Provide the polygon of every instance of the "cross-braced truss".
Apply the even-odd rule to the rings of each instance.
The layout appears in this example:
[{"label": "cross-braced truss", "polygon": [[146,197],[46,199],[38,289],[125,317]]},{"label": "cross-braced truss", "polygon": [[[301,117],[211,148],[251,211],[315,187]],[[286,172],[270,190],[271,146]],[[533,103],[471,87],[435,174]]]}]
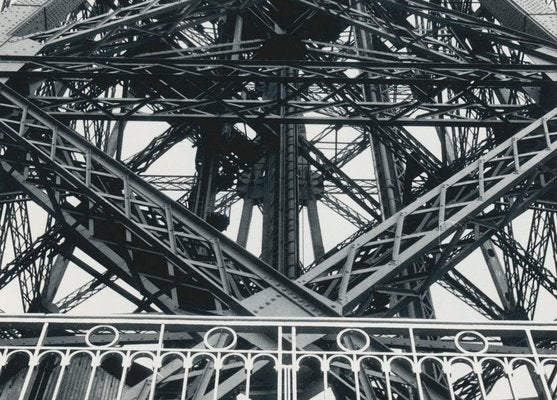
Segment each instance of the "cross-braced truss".
[{"label": "cross-braced truss", "polygon": [[[557,95],[557,14],[555,1],[357,0],[249,0],[49,1],[4,0],[0,18],[0,92],[0,289],[19,292],[25,312],[65,312],[95,307],[108,292],[130,311],[197,315],[406,317],[435,318],[436,295],[488,320],[553,318],[557,296],[556,250]],[[405,363],[393,363],[393,385],[372,361],[355,376],[341,366],[332,368],[331,385],[337,398],[469,398],[495,393],[508,372],[494,364],[484,363],[480,381],[472,372],[450,385],[437,366],[426,368],[418,381]],[[208,373],[210,363],[199,369],[188,398],[229,398],[246,384],[246,374],[231,371],[215,386]],[[242,336],[245,345],[260,349],[275,339],[264,331]],[[325,335],[310,335],[296,344],[326,350],[332,345]],[[119,393],[124,398],[150,398],[143,380]],[[159,369],[162,382],[181,373],[173,361]],[[383,342],[370,340],[372,351],[389,351]],[[265,375],[269,362],[254,365],[254,372]],[[537,397],[547,396],[549,388],[534,385]],[[7,330],[3,337],[28,334]]]}]

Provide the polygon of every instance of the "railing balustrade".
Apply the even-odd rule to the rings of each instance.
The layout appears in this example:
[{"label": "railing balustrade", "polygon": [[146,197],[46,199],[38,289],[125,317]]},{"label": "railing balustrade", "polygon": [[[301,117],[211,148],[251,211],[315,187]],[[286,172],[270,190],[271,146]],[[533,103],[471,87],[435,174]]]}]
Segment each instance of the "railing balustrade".
[{"label": "railing balustrade", "polygon": [[[553,398],[557,385],[557,324],[516,322],[462,323],[400,319],[291,319],[143,316],[89,317],[29,315],[17,316],[2,315],[0,319],[0,399],[184,399],[313,399],[333,399],[351,392],[354,399],[366,399],[370,390],[383,399],[428,398],[430,388],[445,392],[450,399],[483,398],[498,399]],[[488,364],[491,374],[481,373]],[[239,386],[230,384],[239,380],[245,382]]]}]

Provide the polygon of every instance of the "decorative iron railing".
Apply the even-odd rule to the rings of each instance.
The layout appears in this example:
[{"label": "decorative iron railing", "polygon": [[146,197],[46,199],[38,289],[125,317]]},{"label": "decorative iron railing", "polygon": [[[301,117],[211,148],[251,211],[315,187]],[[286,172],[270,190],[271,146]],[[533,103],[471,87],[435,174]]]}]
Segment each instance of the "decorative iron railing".
[{"label": "decorative iron railing", "polygon": [[486,398],[492,399],[555,398],[557,367],[557,324],[493,322],[489,323],[452,323],[412,320],[338,319],[288,319],[144,316],[91,317],[24,315],[20,316],[0,316],[1,339],[0,344],[0,399],[239,399],[329,399],[342,398],[365,399],[445,399]]}]

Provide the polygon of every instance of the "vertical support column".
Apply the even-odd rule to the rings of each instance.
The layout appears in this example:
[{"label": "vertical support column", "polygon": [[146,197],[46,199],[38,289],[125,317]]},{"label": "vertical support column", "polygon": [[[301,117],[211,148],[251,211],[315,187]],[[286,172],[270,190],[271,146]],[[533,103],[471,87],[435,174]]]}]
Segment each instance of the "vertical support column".
[{"label": "vertical support column", "polygon": [[[262,256],[263,260],[273,266],[282,273],[291,278],[296,278],[299,272],[298,239],[298,132],[296,125],[286,124],[276,128],[280,135],[277,149],[268,149],[266,160],[266,166],[264,180],[263,239],[262,250]],[[286,91],[282,87],[277,90],[277,95],[283,99],[286,95]],[[285,110],[281,110],[284,116]]]},{"label": "vertical support column", "polygon": [[[314,198],[310,198],[310,199],[306,201],[306,207],[308,218],[311,239],[314,258],[318,259],[325,254],[320,223],[317,206],[317,202]],[[311,191],[311,188],[307,189]]]},{"label": "vertical support column", "polygon": [[[374,131],[369,130],[368,133],[371,146],[375,169],[376,178],[383,215],[385,219],[396,213],[402,205],[402,198],[400,190],[399,183],[396,178],[396,167],[394,154],[385,147],[377,138]],[[380,86],[364,85],[363,90],[363,100],[367,102],[384,101]],[[368,32],[357,28],[355,34],[357,46],[363,49],[370,50],[374,49],[372,38]],[[365,12],[364,5],[360,2],[356,2],[355,6],[360,12]]]},{"label": "vertical support column", "polygon": [[254,202],[252,197],[249,197],[249,190],[243,200],[243,205],[241,217],[237,237],[237,243],[241,246],[245,248],[247,244],[249,234],[249,230],[253,213]]},{"label": "vertical support column", "polygon": [[278,269],[277,260],[275,254],[278,250],[279,243],[278,242],[277,226],[278,218],[278,180],[277,173],[278,157],[277,150],[269,146],[266,150],[262,177],[263,187],[263,193],[262,212],[263,216],[262,225],[262,240],[261,257],[263,261]]},{"label": "vertical support column", "polygon": [[[374,132],[370,130],[368,133],[374,162],[376,179],[383,215],[385,219],[396,213],[403,205],[403,201],[400,183],[397,177],[396,169],[398,161],[393,153],[383,144],[378,140]],[[433,312],[432,303],[428,292],[421,301],[415,301],[399,314],[404,317],[421,318],[433,318]],[[363,100],[372,102],[389,100],[382,94],[380,86],[364,85],[363,90]],[[368,32],[360,29],[356,29],[355,36],[358,47],[368,50],[374,50],[373,39]],[[354,2],[355,8],[362,12],[365,12],[364,5],[360,2]],[[407,288],[412,289],[408,282]],[[419,273],[418,269],[412,272]]]},{"label": "vertical support column", "polygon": [[4,203],[0,203],[0,267],[2,267],[2,263],[6,245],[6,241],[8,229],[8,217],[7,213],[8,209],[7,205]]},{"label": "vertical support column", "polygon": [[189,208],[202,219],[206,219],[213,208],[216,194],[215,185],[216,172],[218,171],[218,165],[219,151],[216,149],[219,133],[215,132],[216,127],[204,127],[205,132],[202,133],[196,156],[197,181],[194,187]]},{"label": "vertical support column", "polygon": [[[300,191],[299,196],[302,203],[306,208],[312,248],[314,259],[320,259],[325,253],[317,202],[317,193],[323,192],[321,178],[319,175],[313,175],[310,165],[304,157],[299,157],[298,162],[298,168],[300,179],[299,185]],[[299,136],[306,138],[306,131],[304,125],[299,125]],[[303,232],[299,235],[303,240]]]},{"label": "vertical support column", "polygon": [[[196,157],[197,181],[193,189],[190,201],[190,209],[201,218],[206,220],[216,228],[222,231],[228,226],[228,221],[227,217],[214,214],[214,209],[216,197],[218,189],[218,175],[221,152],[219,149],[219,144],[222,139],[232,128],[230,124],[223,124],[215,126],[209,124],[202,127],[202,133]],[[242,15],[234,15],[234,28],[232,34],[232,50],[236,51],[240,49],[240,42],[242,38],[243,20]],[[238,59],[238,55],[234,53],[229,57],[233,60]]]},{"label": "vertical support column", "polygon": [[280,164],[281,174],[279,186],[280,204],[279,212],[281,217],[279,224],[279,233],[284,244],[284,250],[279,253],[279,260],[278,264],[281,268],[283,273],[290,278],[297,278],[299,269],[298,240],[298,203],[298,131],[296,125],[290,124],[282,127],[281,132],[281,162]]},{"label": "vertical support column", "polygon": [[[124,131],[127,121],[123,120],[120,120],[115,122],[115,123],[105,142],[105,148],[103,149],[109,156],[113,157],[118,160],[121,160]],[[129,91],[128,89],[129,85],[129,81],[124,81],[123,86],[122,94],[122,98],[128,97]],[[122,107],[120,111],[126,113],[131,106],[126,107]]]},{"label": "vertical support column", "polygon": [[[280,136],[277,144],[270,143],[267,149],[265,174],[263,178],[264,182],[263,227],[262,259],[290,278],[295,278],[300,274],[299,261],[299,237],[298,233],[299,219],[299,189],[298,176],[299,170],[298,147],[298,138],[302,128],[294,124],[277,124],[272,127]],[[291,39],[288,35],[278,33],[275,37],[268,41],[266,51],[268,59],[283,59],[303,57],[304,45]],[[287,84],[268,83],[264,97],[282,100],[288,99],[290,95]],[[288,113],[287,106],[281,105],[279,112],[282,117]],[[282,78],[290,77],[293,72],[285,68],[282,72]]]},{"label": "vertical support column", "polygon": [[512,298],[512,292],[509,288],[503,267],[500,260],[495,251],[495,247],[492,241],[488,239],[481,247],[482,254],[487,265],[490,274],[495,286],[500,301],[504,309],[508,313],[510,313],[514,307],[514,302]]}]

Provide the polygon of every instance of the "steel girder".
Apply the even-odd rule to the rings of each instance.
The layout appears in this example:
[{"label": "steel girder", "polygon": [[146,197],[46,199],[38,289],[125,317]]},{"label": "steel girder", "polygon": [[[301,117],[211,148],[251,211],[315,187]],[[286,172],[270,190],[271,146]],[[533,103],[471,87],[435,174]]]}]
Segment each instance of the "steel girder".
[{"label": "steel girder", "polygon": [[[79,136],[57,122],[4,86],[1,93],[22,111],[13,119],[3,119],[2,163],[5,173],[11,176],[49,211],[79,231],[83,238],[90,241],[107,240],[84,234],[85,227],[99,229],[92,219],[91,211],[110,204],[113,219],[119,214],[128,216],[121,221],[130,233],[127,246],[141,250],[141,242],[131,239],[136,235],[160,248],[160,253],[176,263],[187,242],[194,238],[196,245],[215,249],[203,239],[207,233],[217,234],[181,208],[159,194],[155,199],[153,189],[138,186],[141,181],[119,164],[115,163]],[[382,277],[406,265],[412,260],[415,249],[424,246],[419,242],[443,240],[453,233],[458,232],[451,248],[444,251],[454,251],[456,243],[464,233],[466,226],[458,227],[466,217],[473,226],[478,240],[458,244],[465,247],[450,258],[446,255],[440,270],[464,252],[478,246],[486,231],[492,230],[498,219],[511,220],[555,181],[553,173],[546,164],[555,155],[557,148],[557,133],[552,132],[550,127],[557,110],[548,115],[511,138],[441,186],[356,241],[362,241],[362,249],[353,248],[351,258],[357,262],[366,260],[361,254],[369,254],[368,246],[377,244],[393,250],[382,250],[388,254],[398,254],[396,264],[391,262],[375,272]],[[185,264],[179,264],[184,274],[188,273],[200,282],[206,281],[206,287],[215,292],[216,297],[237,312],[249,312],[245,306],[260,296],[256,295],[246,302],[231,299],[233,293],[238,295],[238,280],[224,280],[223,276],[235,274],[230,263],[223,269],[218,267],[219,261],[224,263],[237,260],[246,253],[222,237],[223,245],[219,246],[224,258],[215,255],[213,263],[203,262],[189,255]],[[359,267],[343,262],[346,267],[340,275],[346,277],[339,290],[340,296],[345,289],[345,310],[360,296],[362,277],[380,280],[373,273],[366,276]],[[316,313],[325,311],[330,313],[336,306],[290,284],[289,289],[294,288],[303,299],[296,303],[293,296],[287,300],[302,310],[314,308]],[[496,213],[478,214],[509,189],[516,201],[505,214]],[[316,272],[328,269],[337,254],[304,275],[300,280],[315,285],[318,281]],[[417,215],[424,222],[422,233],[404,233],[404,224]],[[256,266],[248,268],[259,278],[262,273],[254,268],[265,268],[267,284],[273,285],[272,276],[280,276],[274,271],[256,260]],[[377,232],[384,232],[387,236],[374,243],[369,239]],[[276,308],[262,305],[257,313],[276,312]],[[51,194],[47,197],[39,188],[47,191],[62,190],[65,196]],[[92,201],[103,203],[89,209],[78,206]],[[266,299],[278,288],[272,286],[264,291]],[[44,178],[58,185],[45,187]],[[170,212],[172,223],[164,222]],[[61,201],[65,197],[73,197],[73,201]],[[515,190],[519,182],[523,183],[520,191]],[[77,225],[86,216],[81,229]],[[279,287],[290,281],[284,278]],[[203,237],[197,232],[204,228]],[[111,193],[108,188],[119,188]],[[242,265],[245,269],[245,259],[241,259]],[[171,275],[167,272],[159,278]]]},{"label": "steel girder", "polygon": [[392,289],[386,288],[380,288],[379,287],[380,291],[389,292],[390,289],[392,293]]},{"label": "steel girder", "polygon": [[[76,223],[83,217],[87,220],[82,229],[91,230],[83,236],[106,242],[103,246],[132,246],[145,255],[149,253],[169,258],[176,269],[175,275],[170,271],[161,271],[160,266],[151,271],[149,266],[145,274],[160,274],[159,279],[163,281],[176,280],[178,275],[197,281],[216,296],[209,302],[222,303],[241,315],[249,312],[239,300],[270,284],[282,292],[281,299],[303,309],[308,299],[298,301],[289,294],[305,292],[313,297],[311,293],[286,279],[246,251],[240,248],[179,205],[140,180],[137,176],[90,144],[78,134],[61,124],[8,88],[4,86],[1,91],[11,103],[19,106],[21,111],[14,120],[7,118],[2,121],[5,148],[2,155],[5,174],[10,175],[28,190],[33,186],[46,189],[46,194],[33,189],[32,197],[57,218]],[[27,165],[28,160],[15,158],[10,161],[10,154],[17,153],[18,144],[9,140],[27,140],[30,157],[37,160],[47,158],[49,163],[61,163],[32,173]],[[107,224],[111,219],[123,225],[112,232],[119,232],[120,238],[104,234],[95,239],[95,231],[102,231],[101,224]],[[315,297],[315,304],[311,305],[315,313],[331,312],[335,306],[332,302],[327,306]],[[12,161],[19,165],[18,171],[9,166]],[[55,196],[55,190],[63,190],[67,194]],[[26,179],[31,175],[38,180],[32,183]],[[56,178],[50,174],[60,174],[64,170],[64,176]],[[94,201],[97,205],[84,206],[89,201]],[[52,187],[51,179],[61,181]],[[167,282],[172,287],[177,283]],[[161,287],[164,292],[170,289]]]},{"label": "steel girder", "polygon": [[[542,179],[544,172],[538,172],[544,165],[537,163],[537,158],[546,155],[540,150],[549,148],[551,140],[545,141],[549,133],[548,120],[555,117],[555,110],[495,148],[401,211],[330,256],[310,270],[299,282],[337,298],[342,302],[346,311],[354,309],[364,296],[371,296],[370,289],[391,279],[404,268],[415,262],[419,262],[432,268],[425,277],[417,277],[423,284],[416,292],[405,295],[401,291],[401,297],[419,296],[422,289],[446,271],[448,266],[464,253],[470,254],[470,246],[475,248],[497,228],[513,219],[528,203],[537,200],[541,191],[549,189],[544,183],[553,180],[551,167],[546,171],[550,174]],[[495,201],[504,195],[513,197],[513,204],[506,209],[490,210],[485,202]],[[515,179],[530,168],[523,181]],[[396,279],[389,290],[396,292]],[[536,140],[531,138],[539,138],[540,142],[529,147]],[[510,187],[514,192],[503,193]]]},{"label": "steel girder", "polygon": [[[196,93],[184,93],[181,99],[152,91],[148,102],[143,98],[105,99],[92,96],[87,101],[64,97],[39,97],[46,109],[59,118],[87,120],[144,120],[200,123],[206,121],[235,122],[258,120],[276,123],[339,124],[354,126],[380,127],[384,142],[392,142],[391,146],[411,154],[417,151],[413,158],[429,167],[436,165],[434,156],[409,134],[386,129],[386,127],[421,126],[477,127],[527,123],[529,114],[537,108],[534,104],[512,105],[486,103],[477,98],[468,99],[462,96],[449,99],[444,103],[411,99],[400,101],[368,102],[338,94],[324,101],[305,95],[303,100],[245,100],[207,95],[201,97]],[[236,82],[237,86],[250,82],[303,82],[312,89],[318,82],[324,93],[357,89],[361,84],[379,84],[389,87],[407,85],[412,88],[450,89],[464,92],[476,89],[539,87],[547,84],[542,74],[551,70],[551,65],[518,69],[510,65],[507,73],[503,66],[492,71],[485,71],[479,66],[471,65],[467,69],[461,65],[414,63],[393,65],[391,71],[385,70],[389,65],[365,68],[366,64],[361,63],[367,76],[351,78],[345,76],[327,77],[336,70],[344,71],[356,66],[349,63],[299,66],[292,63],[292,68],[299,68],[305,75],[286,79],[280,77],[280,68],[289,67],[262,63],[230,62],[223,65],[216,63],[195,63],[191,66],[159,60],[136,61],[131,69],[128,61],[100,60],[84,64],[67,59],[51,62],[53,67],[47,67],[48,57],[3,57],[7,61],[30,61],[37,60],[40,71],[29,70],[0,74],[9,77],[23,76],[41,79],[81,81],[93,85],[99,82],[129,80],[133,82],[180,83],[191,86],[191,78],[213,84],[221,82]],[[288,113],[279,116],[278,105],[285,101],[288,107]],[[206,114],[215,107],[226,107],[216,115]],[[456,70],[454,77],[447,76],[446,68]],[[146,104],[152,110],[147,112],[143,109]],[[70,68],[71,72],[63,72],[63,68]],[[370,77],[371,73],[378,75],[377,79]],[[161,71],[163,65],[170,73]],[[123,106],[131,108],[121,112]],[[49,73],[48,68],[56,69]],[[89,108],[82,108],[85,103]],[[258,96],[248,92],[250,96]]]},{"label": "steel girder", "polygon": [[[337,304],[303,289],[257,259],[180,206],[148,186],[141,184],[141,180],[81,137],[56,121],[4,85],[1,90],[4,97],[13,105],[19,104],[21,112],[12,119],[3,119],[1,164],[5,176],[10,176],[29,192],[36,202],[55,217],[67,229],[73,231],[72,238],[80,247],[102,263],[121,279],[139,288],[146,297],[145,302],[156,304],[167,312],[180,312],[180,308],[192,310],[200,306],[199,295],[190,305],[183,297],[185,285],[189,291],[200,289],[210,292],[213,298],[203,306],[205,312],[210,310],[212,304],[217,311],[226,308],[233,313],[248,315],[279,312],[288,315],[335,315]],[[152,253],[164,258],[162,263],[158,262],[142,272],[138,267],[138,259]],[[255,295],[241,301],[242,293],[250,293],[263,289],[264,305]],[[125,229],[125,241],[117,241],[113,233]],[[109,237],[101,232],[111,221],[116,223],[109,231]],[[265,288],[270,284],[274,295]],[[27,148],[22,159],[22,145]],[[208,234],[214,235],[207,241]]]}]

